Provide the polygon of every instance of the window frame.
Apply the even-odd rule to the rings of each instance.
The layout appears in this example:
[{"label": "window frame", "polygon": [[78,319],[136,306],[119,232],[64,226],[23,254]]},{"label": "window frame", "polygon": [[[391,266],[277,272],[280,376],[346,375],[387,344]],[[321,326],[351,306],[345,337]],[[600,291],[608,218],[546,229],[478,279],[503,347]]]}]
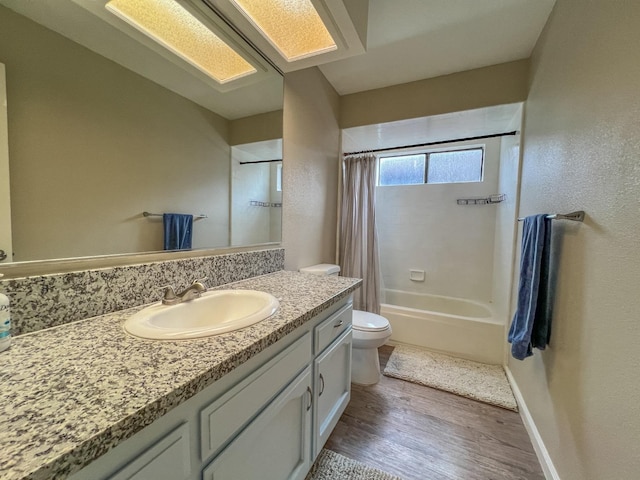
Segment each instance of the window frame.
[{"label": "window frame", "polygon": [[[445,147],[426,150],[422,149],[418,150],[414,149],[398,151],[386,154],[377,154],[376,183],[377,187],[415,186],[426,185],[448,185],[466,183],[482,183],[484,180],[486,153],[486,144],[480,144],[476,145],[468,145],[457,148]],[[480,170],[480,180],[476,181],[438,182],[428,182],[429,162],[431,154],[458,152],[480,150],[482,154]],[[425,155],[424,183],[418,183],[404,184],[380,185],[380,168],[381,160],[387,158],[401,157],[411,155]]]}]

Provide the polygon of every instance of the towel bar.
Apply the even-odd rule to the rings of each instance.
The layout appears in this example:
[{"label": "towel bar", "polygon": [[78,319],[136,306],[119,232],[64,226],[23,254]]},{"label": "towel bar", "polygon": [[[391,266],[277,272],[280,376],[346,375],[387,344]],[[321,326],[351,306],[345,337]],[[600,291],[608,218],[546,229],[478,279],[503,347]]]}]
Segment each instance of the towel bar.
[{"label": "towel bar", "polygon": [[[163,215],[164,214],[149,213],[151,212],[144,211],[143,214],[144,217],[162,217]],[[197,219],[208,218],[208,216],[203,214],[199,214],[201,215],[193,215],[194,219]]]},{"label": "towel bar", "polygon": [[[563,214],[550,214],[545,217],[551,219],[558,219],[575,221],[582,222],[584,221],[585,213],[584,211],[576,211],[571,213]],[[519,222],[524,220],[525,217],[519,217],[518,220]]]}]

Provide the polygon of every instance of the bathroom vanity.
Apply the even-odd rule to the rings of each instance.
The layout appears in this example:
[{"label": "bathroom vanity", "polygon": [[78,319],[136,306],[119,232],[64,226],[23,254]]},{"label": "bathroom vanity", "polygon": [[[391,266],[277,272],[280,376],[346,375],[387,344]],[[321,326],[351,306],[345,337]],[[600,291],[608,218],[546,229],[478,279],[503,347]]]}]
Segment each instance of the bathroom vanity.
[{"label": "bathroom vanity", "polygon": [[2,354],[2,417],[0,421],[0,469],[2,479],[187,479],[303,479],[349,401],[351,349],[351,292],[361,284],[359,280],[340,277],[327,278],[282,271],[227,285],[223,288],[263,290],[275,295],[281,304],[274,316],[242,330],[206,338],[177,341],[153,341],[133,337],[123,332],[122,323],[141,308],[105,315],[18,337],[9,351]]}]

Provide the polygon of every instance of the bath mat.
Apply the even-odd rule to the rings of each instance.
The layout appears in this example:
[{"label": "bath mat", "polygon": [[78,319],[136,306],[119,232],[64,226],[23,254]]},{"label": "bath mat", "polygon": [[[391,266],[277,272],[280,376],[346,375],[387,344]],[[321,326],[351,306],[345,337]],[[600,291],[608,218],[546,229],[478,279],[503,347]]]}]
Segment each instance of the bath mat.
[{"label": "bath mat", "polygon": [[488,365],[433,352],[414,347],[403,345],[395,346],[384,370],[384,375],[401,379],[442,390],[514,411],[518,411],[517,405],[503,368],[497,365]]},{"label": "bath mat", "polygon": [[346,457],[324,448],[319,455],[311,470],[305,480],[401,480],[400,478]]}]

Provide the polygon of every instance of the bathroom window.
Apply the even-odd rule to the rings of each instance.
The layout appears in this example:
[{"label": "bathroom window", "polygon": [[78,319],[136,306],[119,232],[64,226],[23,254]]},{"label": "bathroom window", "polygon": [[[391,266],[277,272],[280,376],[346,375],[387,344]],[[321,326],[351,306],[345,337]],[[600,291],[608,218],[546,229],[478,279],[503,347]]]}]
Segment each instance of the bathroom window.
[{"label": "bathroom window", "polygon": [[282,164],[280,163],[276,165],[276,191],[278,192],[282,192]]},{"label": "bathroom window", "polygon": [[421,184],[478,182],[482,181],[484,152],[484,148],[474,148],[457,150],[427,152],[416,154],[379,157],[379,168],[378,185],[383,186]]},{"label": "bathroom window", "polygon": [[387,186],[388,185],[398,185],[421,184],[425,183],[426,163],[426,154],[418,154],[416,155],[408,155],[388,157],[381,157],[379,160],[379,185]]}]

